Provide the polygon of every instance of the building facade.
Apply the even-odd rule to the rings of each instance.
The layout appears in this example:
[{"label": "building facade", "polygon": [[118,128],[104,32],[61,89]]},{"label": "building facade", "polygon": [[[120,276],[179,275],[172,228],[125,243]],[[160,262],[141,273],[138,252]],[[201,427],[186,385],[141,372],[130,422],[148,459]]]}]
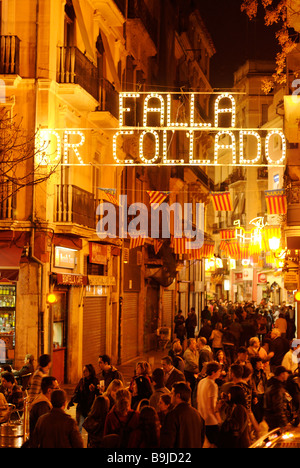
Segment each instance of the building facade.
[{"label": "building facade", "polygon": [[[174,102],[175,117],[180,121],[186,98],[184,90],[200,89],[209,92],[209,60],[216,50],[198,12],[187,2],[116,0],[52,0],[12,0],[1,4],[1,76],[3,91],[1,105],[11,140],[7,141],[7,155],[13,140],[12,154],[21,153],[19,140],[22,136],[24,158],[17,168],[11,166],[1,171],[0,241],[0,278],[1,362],[11,362],[15,368],[21,367],[25,354],[31,353],[37,358],[40,354],[51,353],[53,363],[52,372],[60,382],[76,383],[85,364],[92,363],[96,368],[99,354],[108,353],[114,363],[127,361],[157,346],[157,328],[166,324],[172,332],[175,311],[185,303],[185,314],[190,306],[196,306],[200,312],[204,299],[203,259],[197,260],[197,267],[190,268],[188,258],[174,249],[171,238],[163,241],[159,250],[150,236],[138,247],[132,245],[129,237],[121,236],[119,229],[122,225],[120,196],[126,196],[127,204],[142,203],[150,209],[149,191],[169,193],[169,202],[207,203],[212,178],[202,168],[126,166],[115,164],[114,154],[134,160],[137,155],[137,144],[134,138],[119,139],[115,147],[113,138],[120,123],[120,93],[149,93],[159,90],[181,90]],[[98,236],[103,204],[108,202],[115,207],[117,235]],[[188,154],[188,143],[177,138],[169,147],[169,160]],[[197,118],[205,120],[209,110],[208,98],[201,95],[197,104]],[[188,289],[178,293],[178,270],[186,269]],[[197,151],[201,152],[206,142],[197,142]],[[152,142],[145,139],[145,147],[152,149]],[[133,216],[126,213],[127,225]]]}]

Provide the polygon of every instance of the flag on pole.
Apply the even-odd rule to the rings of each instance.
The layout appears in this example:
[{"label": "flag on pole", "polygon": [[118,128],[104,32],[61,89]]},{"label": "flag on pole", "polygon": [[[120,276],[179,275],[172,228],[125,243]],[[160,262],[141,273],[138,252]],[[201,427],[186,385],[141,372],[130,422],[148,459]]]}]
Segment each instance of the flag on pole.
[{"label": "flag on pole", "polygon": [[152,207],[155,209],[166,199],[170,192],[160,191],[147,191],[148,194],[150,198],[150,205],[156,205]]},{"label": "flag on pole", "polygon": [[213,205],[216,211],[233,211],[233,206],[231,198],[230,192],[211,192]]},{"label": "flag on pole", "polygon": [[268,214],[272,215],[273,214],[277,215],[282,214],[286,214],[287,210],[287,202],[285,190],[274,190],[270,191],[265,191],[266,202],[267,206],[267,210]]}]

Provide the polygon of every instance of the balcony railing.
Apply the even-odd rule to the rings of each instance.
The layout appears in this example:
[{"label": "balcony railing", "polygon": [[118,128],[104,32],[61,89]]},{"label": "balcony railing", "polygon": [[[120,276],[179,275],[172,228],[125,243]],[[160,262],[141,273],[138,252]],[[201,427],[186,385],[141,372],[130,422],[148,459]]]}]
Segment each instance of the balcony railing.
[{"label": "balcony railing", "polygon": [[60,83],[67,83],[78,84],[83,88],[97,100],[99,97],[99,88],[98,69],[76,46],[66,46],[64,47],[58,47],[57,81]]},{"label": "balcony railing", "polygon": [[109,111],[112,115],[118,119],[119,113],[119,95],[118,93],[110,82],[103,77],[100,81],[99,105],[99,111]]},{"label": "balcony railing", "polygon": [[20,40],[17,36],[5,35],[0,35],[0,74],[8,74],[10,75],[19,74],[19,56]]},{"label": "balcony railing", "polygon": [[0,180],[0,220],[11,220],[15,218],[16,204],[16,194],[13,193],[13,186],[11,182],[9,181],[1,182]]},{"label": "balcony railing", "polygon": [[73,185],[66,184],[64,185],[56,185],[54,222],[71,223],[76,224],[90,228],[95,229],[96,223],[96,209],[94,196],[93,194]]}]

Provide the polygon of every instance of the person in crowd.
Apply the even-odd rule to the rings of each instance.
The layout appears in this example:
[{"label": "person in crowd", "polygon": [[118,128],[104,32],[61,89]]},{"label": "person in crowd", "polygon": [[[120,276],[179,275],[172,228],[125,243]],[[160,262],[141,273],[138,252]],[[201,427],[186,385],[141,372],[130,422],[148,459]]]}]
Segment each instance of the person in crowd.
[{"label": "person in crowd", "polygon": [[41,386],[41,393],[34,400],[31,407],[29,417],[29,429],[30,435],[32,435],[36,425],[37,421],[41,415],[47,413],[51,410],[52,406],[51,401],[51,395],[54,390],[59,389],[59,385],[55,376],[47,376],[42,379]]},{"label": "person in crowd", "polygon": [[276,367],[280,366],[285,355],[289,350],[290,346],[287,340],[282,336],[280,330],[277,328],[273,328],[271,332],[271,338],[269,344],[269,350],[267,358],[269,359],[270,363],[270,368],[273,373]]},{"label": "person in crowd", "polygon": [[171,395],[173,408],[166,415],[165,420],[161,428],[161,441],[160,445],[162,449],[167,449],[171,448],[176,449],[183,449],[202,448],[204,435],[204,423],[198,411],[190,405],[191,395],[191,390],[188,384],[184,382],[178,382],[173,385]]},{"label": "person in crowd", "polygon": [[274,370],[274,376],[269,379],[267,383],[267,388],[265,392],[264,399],[264,416],[267,423],[270,431],[278,427],[285,427],[289,422],[289,417],[288,402],[286,396],[285,382],[287,381],[289,375],[285,367],[281,366],[277,366]]},{"label": "person in crowd", "polygon": [[217,385],[220,386],[227,380],[228,370],[229,372],[229,366],[227,358],[223,350],[219,350],[216,354],[215,361],[218,362],[221,368],[221,372],[220,376],[216,381]]},{"label": "person in crowd", "polygon": [[133,429],[137,428],[139,420],[139,413],[131,408],[131,396],[130,392],[126,389],[121,389],[116,392],[116,402],[113,408],[108,414],[106,418],[103,435],[106,436],[113,434],[117,435],[119,439],[118,446],[121,448],[127,448],[128,443],[130,435]]},{"label": "person in crowd", "polygon": [[149,400],[153,392],[152,384],[150,382],[148,378],[143,375],[139,375],[134,379],[131,392],[132,392],[132,399],[131,401],[132,409],[136,409],[138,404],[141,400],[145,399]]},{"label": "person in crowd", "polygon": [[251,370],[251,364],[248,355],[247,348],[244,346],[242,346],[238,348],[237,353],[237,357],[234,363],[234,364],[238,364],[249,367]]},{"label": "person in crowd", "polygon": [[174,333],[175,333],[177,338],[179,339],[181,344],[182,344],[185,338],[186,333],[185,320],[185,319],[182,313],[182,310],[178,310],[178,312],[174,319],[175,326],[174,327]]},{"label": "person in crowd", "polygon": [[[100,371],[97,375],[97,377],[100,383],[100,391],[106,391],[108,387],[112,380],[116,379],[121,380],[124,384],[124,380],[122,375],[115,367],[111,365],[111,360],[109,356],[105,354],[99,356],[98,363]],[[102,381],[103,383],[103,389],[102,386]]]},{"label": "person in crowd", "polygon": [[18,386],[15,378],[12,372],[5,372],[1,374],[1,379],[2,383],[3,393],[7,402],[8,403],[14,405],[16,410],[23,410],[24,402],[22,390],[20,386]]},{"label": "person in crowd", "polygon": [[163,357],[161,361],[163,372],[164,370],[164,384],[167,389],[171,391],[172,385],[177,382],[181,381],[185,381],[185,374],[174,367],[172,358],[171,357],[167,355],[167,356]]},{"label": "person in crowd", "polygon": [[171,391],[167,395],[167,393],[162,394],[160,397],[158,405],[158,414],[160,422],[161,427],[162,426],[165,420],[165,418],[168,412],[173,408],[172,403]]},{"label": "person in crowd", "polygon": [[152,394],[149,399],[150,406],[152,406],[157,412],[159,409],[159,401],[162,394],[170,394],[170,390],[164,385],[164,372],[162,368],[155,368],[152,375],[153,385],[154,390]]},{"label": "person in crowd", "polygon": [[149,449],[158,449],[160,446],[160,421],[156,410],[151,406],[144,406],[140,411],[139,417],[139,421],[137,427],[131,432],[128,443],[128,448]]},{"label": "person in crowd", "polygon": [[102,442],[106,417],[109,411],[110,402],[108,398],[103,395],[98,395],[95,399],[89,413],[83,423],[83,427],[88,434],[87,448],[102,448]]},{"label": "person in crowd", "polygon": [[32,374],[34,373],[34,356],[31,354],[26,354],[25,358],[24,359],[24,364],[20,370],[14,370],[14,375],[18,381],[21,377],[25,375]]},{"label": "person in crowd", "polygon": [[67,403],[67,396],[65,391],[58,389],[52,391],[51,398],[52,409],[47,413],[41,416],[38,420],[32,435],[30,447],[33,448],[84,448],[83,440],[78,428],[76,421],[69,415],[65,411]]},{"label": "person in crowd", "polygon": [[185,321],[185,324],[187,339],[191,338],[195,338],[195,329],[197,325],[197,319],[194,306],[192,307]]},{"label": "person in crowd", "polygon": [[109,385],[107,389],[103,394],[103,396],[107,397],[109,401],[109,409],[111,409],[115,403],[116,391],[124,387],[123,383],[122,381],[118,379],[114,379]]},{"label": "person in crowd", "polygon": [[129,387],[129,390],[132,394],[133,390],[133,387],[136,386],[135,381],[137,377],[143,377],[147,379],[149,382],[151,386],[152,382],[152,372],[150,364],[146,361],[141,361],[136,363],[134,371],[134,374],[131,380]]},{"label": "person in crowd", "polygon": [[33,373],[28,391],[28,401],[30,405],[36,397],[41,393],[41,382],[43,377],[48,375],[52,364],[51,360],[51,356],[48,354],[44,354],[39,357],[38,366],[34,373]]},{"label": "person in crowd", "polygon": [[182,372],[184,372],[184,361],[182,357],[183,355],[183,351],[182,346],[180,342],[180,340],[174,340],[173,345],[172,343],[172,348],[169,353],[169,354],[172,358],[174,367]]},{"label": "person in crowd", "polygon": [[253,372],[250,379],[250,384],[252,388],[253,392],[252,397],[252,410],[255,418],[259,425],[263,419],[264,397],[267,385],[267,376],[264,370],[263,361],[261,357],[257,356],[253,356],[250,360],[252,368],[253,368]]},{"label": "person in crowd", "polygon": [[279,329],[280,332],[282,337],[285,338],[286,338],[287,326],[287,322],[285,316],[285,314],[281,312],[279,315],[279,316],[275,322],[274,326]]},{"label": "person in crowd", "polygon": [[249,343],[249,345],[247,349],[248,357],[251,361],[252,356],[253,357],[259,356],[262,360],[266,361],[267,359],[267,353],[265,349],[261,346],[261,342],[257,336],[250,338]]},{"label": "person in crowd", "polygon": [[210,312],[209,308],[207,304],[202,311],[201,314],[201,320],[202,326],[204,325],[205,321],[210,321],[212,317],[211,310]]},{"label": "person in crowd", "polygon": [[229,391],[227,403],[225,411],[225,416],[221,425],[217,445],[218,448],[247,448],[250,446],[249,417],[246,406],[246,402],[243,390],[239,385],[232,385]]},{"label": "person in crowd", "polygon": [[2,424],[8,421],[10,414],[10,412],[8,404],[3,393],[1,391],[0,394],[0,424]]},{"label": "person in crowd", "polygon": [[213,360],[213,353],[210,347],[207,343],[207,338],[200,336],[197,341],[197,346],[199,354],[199,363],[198,365],[200,374],[202,370],[205,363],[209,362]]},{"label": "person in crowd", "polygon": [[96,376],[95,368],[92,364],[88,364],[83,367],[83,374],[76,386],[73,395],[68,403],[67,408],[68,409],[76,403],[76,420],[78,424],[80,433],[82,430],[82,425],[84,420],[87,416],[91,408],[95,398],[99,393],[98,386],[99,382]]},{"label": "person in crowd", "polygon": [[200,329],[198,336],[198,338],[202,337],[206,338],[207,343],[208,343],[212,332],[212,328],[211,321],[209,320],[204,320]]},{"label": "person in crowd", "polygon": [[300,358],[300,340],[296,339],[292,340],[290,348],[284,356],[281,364],[289,371],[293,373],[298,370],[298,365]]},{"label": "person in crowd", "polygon": [[223,349],[222,338],[223,340],[222,326],[222,322],[217,322],[214,329],[213,329],[211,334],[210,339],[211,344],[214,355],[216,355],[216,352],[221,349]]},{"label": "person in crowd", "polygon": [[199,372],[199,355],[197,347],[197,342],[195,338],[189,338],[187,342],[187,348],[184,353],[183,358],[185,362],[184,373],[186,381],[189,382],[192,392],[196,383],[196,376]]},{"label": "person in crowd", "polygon": [[197,389],[197,408],[205,424],[206,445],[213,448],[217,446],[219,425],[221,422],[220,412],[217,404],[218,400],[218,387],[215,381],[220,377],[221,371],[221,367],[219,363],[212,361],[207,364],[206,369],[206,377],[199,381]]}]

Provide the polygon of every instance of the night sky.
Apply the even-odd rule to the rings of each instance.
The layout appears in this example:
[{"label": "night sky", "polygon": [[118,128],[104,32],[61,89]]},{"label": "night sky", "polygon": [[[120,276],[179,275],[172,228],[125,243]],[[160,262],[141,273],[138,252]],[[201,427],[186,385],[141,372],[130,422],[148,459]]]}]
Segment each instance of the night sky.
[{"label": "night sky", "polygon": [[263,11],[259,9],[259,15],[257,19],[250,21],[245,12],[241,12],[241,0],[197,0],[197,4],[200,12],[214,43],[217,52],[211,61],[211,71],[210,82],[214,88],[230,88],[233,84],[233,73],[248,59],[274,59],[277,51],[277,41],[274,34],[278,30],[278,26],[264,26]]}]

